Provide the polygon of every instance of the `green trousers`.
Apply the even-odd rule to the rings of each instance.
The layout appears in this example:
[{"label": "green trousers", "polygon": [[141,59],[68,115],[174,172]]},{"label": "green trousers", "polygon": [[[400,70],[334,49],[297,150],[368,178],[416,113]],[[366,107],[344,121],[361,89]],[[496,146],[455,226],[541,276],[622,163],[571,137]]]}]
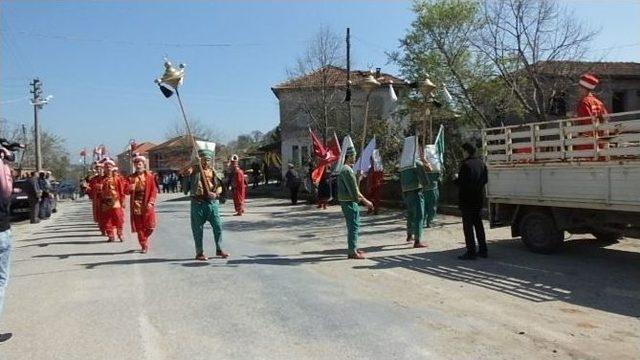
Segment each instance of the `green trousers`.
[{"label": "green trousers", "polygon": [[439,196],[439,190],[437,186],[435,188],[423,191],[424,203],[424,225],[429,226],[436,216],[437,212]]},{"label": "green trousers", "polygon": [[422,192],[419,189],[417,190],[408,191],[403,193],[408,215],[407,218],[407,235],[414,235],[414,241],[419,242],[422,240],[422,235],[424,223],[424,200]]},{"label": "green trousers", "polygon": [[222,236],[222,224],[219,212],[219,205],[217,200],[213,201],[202,201],[191,199],[191,226],[197,255],[203,253],[203,235],[204,225],[207,221],[212,225],[216,251],[221,250]]},{"label": "green trousers", "polygon": [[340,202],[343,213],[346,221],[347,229],[347,237],[348,249],[350,254],[354,254],[357,248],[360,223],[360,218],[359,214],[360,210],[357,202],[348,201]]}]

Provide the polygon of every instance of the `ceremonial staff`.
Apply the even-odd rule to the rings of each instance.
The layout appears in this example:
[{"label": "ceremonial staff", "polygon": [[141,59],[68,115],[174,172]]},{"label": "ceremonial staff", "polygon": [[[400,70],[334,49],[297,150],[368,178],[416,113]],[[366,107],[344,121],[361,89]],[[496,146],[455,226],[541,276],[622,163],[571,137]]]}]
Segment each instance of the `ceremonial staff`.
[{"label": "ceremonial staff", "polygon": [[[168,98],[172,96],[174,92],[176,94],[188,135],[192,142],[192,153],[197,153],[197,143],[191,131],[189,122],[187,118],[178,88],[182,85],[185,74],[185,64],[180,64],[176,69],[167,58],[164,62],[165,71],[162,77],[155,79],[155,82],[159,87],[164,96]],[[205,182],[204,180],[202,164],[198,160],[198,166],[201,174],[200,178],[203,186],[203,193],[206,198],[209,194],[209,187],[206,180]]]}]

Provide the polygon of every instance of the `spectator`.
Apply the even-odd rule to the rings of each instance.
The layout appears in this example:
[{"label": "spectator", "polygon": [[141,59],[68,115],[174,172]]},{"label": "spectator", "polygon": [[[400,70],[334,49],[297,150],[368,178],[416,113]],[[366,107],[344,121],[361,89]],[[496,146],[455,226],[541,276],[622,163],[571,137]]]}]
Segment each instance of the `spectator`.
[{"label": "spectator", "polygon": [[[14,154],[0,145],[0,315],[1,315],[4,302],[5,291],[8,281],[11,250],[12,250],[10,224],[10,210],[11,196],[13,189],[13,182],[11,174],[11,169],[7,163],[13,160]],[[4,342],[12,337],[12,333],[0,333],[0,342]]]},{"label": "spectator", "polygon": [[40,175],[38,179],[38,185],[41,191],[38,217],[43,220],[49,219],[51,215],[51,191],[52,189],[50,180],[49,175],[44,173],[45,172],[40,172]]},{"label": "spectator", "polygon": [[257,162],[253,162],[252,165],[253,189],[254,188],[255,188],[259,185],[260,175],[260,166]]},{"label": "spectator", "polygon": [[[484,229],[481,217],[481,211],[484,200],[484,188],[487,181],[487,168],[481,159],[476,156],[476,150],[475,146],[469,143],[462,144],[464,159],[460,168],[458,176],[454,181],[459,188],[459,208],[462,213],[463,228],[467,251],[458,258],[462,260],[474,260],[478,256],[486,258],[488,254]],[[478,250],[476,253],[476,238],[478,245]]]},{"label": "spectator", "polygon": [[288,166],[288,170],[285,176],[285,181],[286,181],[285,185],[289,188],[290,192],[291,201],[292,205],[297,205],[299,187],[300,187],[301,180],[299,175],[295,169],[293,164],[289,162]]},{"label": "spectator", "polygon": [[41,188],[40,190],[37,174],[35,171],[31,173],[31,176],[26,183],[26,191],[28,199],[30,206],[30,221],[32,224],[40,222],[39,213],[39,208],[40,200],[42,193]]}]

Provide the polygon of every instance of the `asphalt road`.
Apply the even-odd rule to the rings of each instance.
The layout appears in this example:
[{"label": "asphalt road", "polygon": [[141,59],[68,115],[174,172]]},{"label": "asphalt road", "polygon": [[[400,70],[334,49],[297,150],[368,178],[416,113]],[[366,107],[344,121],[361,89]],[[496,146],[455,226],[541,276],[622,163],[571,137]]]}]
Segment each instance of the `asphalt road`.
[{"label": "asphalt road", "polygon": [[[370,259],[361,261],[345,259],[345,227],[338,206],[322,212],[307,205],[290,206],[280,199],[250,199],[246,217],[232,217],[232,203],[223,206],[224,244],[232,257],[196,263],[190,231],[188,201],[171,201],[175,196],[163,195],[158,206],[159,223],[148,254],[140,254],[133,234],[123,243],[105,243],[90,220],[89,204],[84,201],[64,203],[55,218],[35,226],[24,224],[15,227],[13,267],[0,331],[12,331],[15,337],[0,346],[0,359],[425,359],[639,359],[640,348],[640,241],[626,239],[609,247],[587,237],[570,237],[562,253],[549,256],[531,254],[504,229],[488,230],[490,258],[465,263],[455,259],[464,246],[459,218],[441,217],[442,226],[427,231],[428,249],[412,249],[404,243],[404,221],[400,212],[388,211],[376,217],[364,215],[361,242]],[[206,227],[206,251],[214,254],[211,229]]]}]

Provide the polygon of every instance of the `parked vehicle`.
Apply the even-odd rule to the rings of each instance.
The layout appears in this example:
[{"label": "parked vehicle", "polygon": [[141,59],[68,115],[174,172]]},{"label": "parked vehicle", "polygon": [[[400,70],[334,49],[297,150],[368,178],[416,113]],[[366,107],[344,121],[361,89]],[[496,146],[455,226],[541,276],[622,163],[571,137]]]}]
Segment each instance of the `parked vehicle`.
[{"label": "parked vehicle", "polygon": [[[10,209],[12,218],[21,219],[29,217],[31,209],[31,205],[27,193],[28,180],[16,180],[13,184],[13,190],[11,198],[11,204]],[[52,208],[52,212],[57,212],[57,199],[53,192],[52,194],[51,203]]]},{"label": "parked vehicle", "polygon": [[565,231],[574,234],[592,233],[599,240],[611,242],[623,236],[640,238],[640,111],[612,114],[603,119],[593,118],[590,125],[573,126],[574,119],[559,120],[521,125],[487,128],[482,131],[484,154],[489,171],[487,193],[489,203],[491,227],[511,226],[512,236],[520,236],[530,250],[541,253],[550,253],[555,251],[563,244]]}]

